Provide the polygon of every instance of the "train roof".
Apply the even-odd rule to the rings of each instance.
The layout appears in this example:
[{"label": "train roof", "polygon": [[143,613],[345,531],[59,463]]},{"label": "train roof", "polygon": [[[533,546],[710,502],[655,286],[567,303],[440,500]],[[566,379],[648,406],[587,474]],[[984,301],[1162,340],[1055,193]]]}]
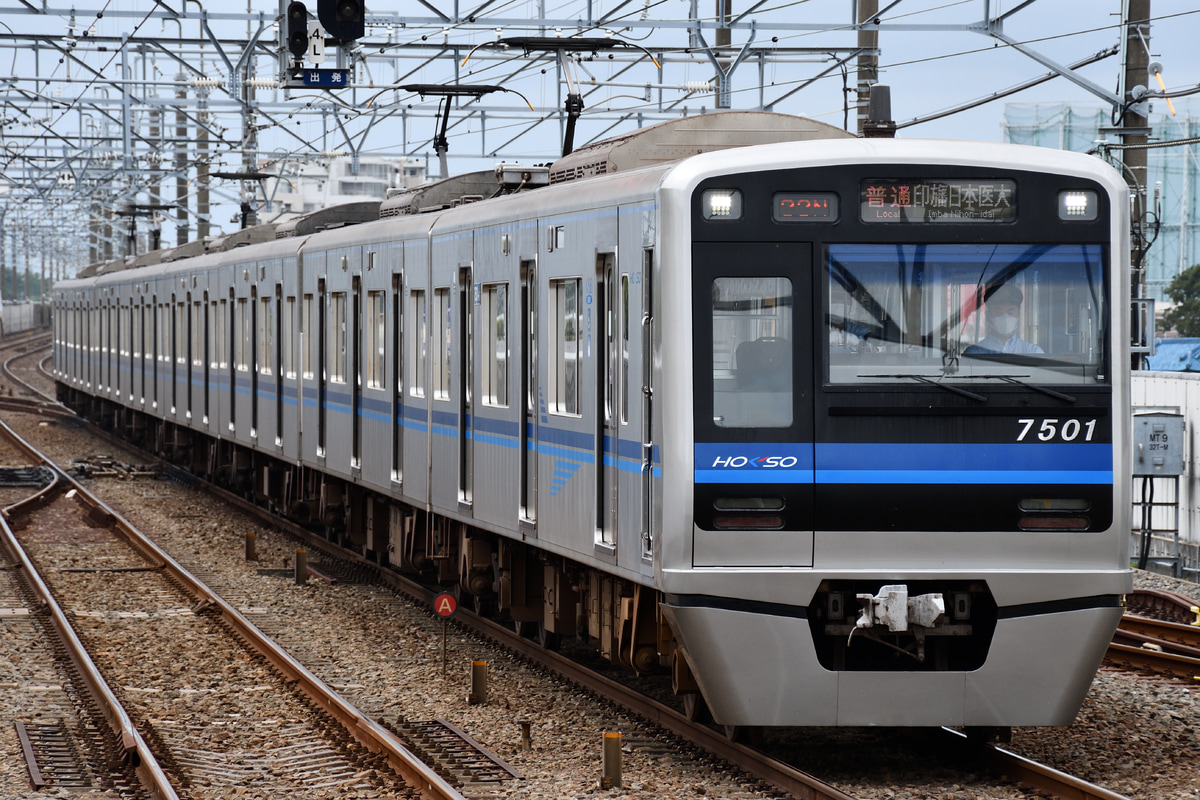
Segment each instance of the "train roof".
[{"label": "train roof", "polygon": [[550,183],[554,184],[676,161],[699,154],[764,144],[832,139],[857,139],[855,135],[834,126],[809,118],[764,111],[727,111],[670,120],[584,146],[557,160],[550,166]]}]

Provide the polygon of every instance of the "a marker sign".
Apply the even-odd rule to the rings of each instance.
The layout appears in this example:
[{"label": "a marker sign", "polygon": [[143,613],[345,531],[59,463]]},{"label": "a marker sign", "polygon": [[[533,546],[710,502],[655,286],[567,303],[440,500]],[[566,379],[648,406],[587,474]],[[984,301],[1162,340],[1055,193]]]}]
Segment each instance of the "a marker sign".
[{"label": "a marker sign", "polygon": [[433,603],[433,609],[438,616],[445,618],[452,616],[456,610],[457,605],[454,596],[448,593],[442,593],[435,597]]}]

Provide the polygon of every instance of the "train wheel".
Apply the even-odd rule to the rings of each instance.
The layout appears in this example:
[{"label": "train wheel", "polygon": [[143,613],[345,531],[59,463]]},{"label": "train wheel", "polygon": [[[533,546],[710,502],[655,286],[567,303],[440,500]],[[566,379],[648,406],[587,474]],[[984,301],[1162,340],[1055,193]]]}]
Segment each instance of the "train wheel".
[{"label": "train wheel", "polygon": [[702,695],[698,692],[689,692],[681,695],[685,716],[691,721],[701,723],[707,722],[711,720],[711,713]]}]

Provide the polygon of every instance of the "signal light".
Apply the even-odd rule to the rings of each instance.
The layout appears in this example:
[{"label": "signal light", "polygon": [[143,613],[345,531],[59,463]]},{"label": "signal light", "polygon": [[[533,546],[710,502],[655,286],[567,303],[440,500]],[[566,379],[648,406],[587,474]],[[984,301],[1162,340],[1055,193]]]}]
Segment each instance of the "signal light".
[{"label": "signal light", "polygon": [[318,17],[329,37],[343,41],[352,41],[361,38],[365,32],[364,3],[360,0],[318,0]]},{"label": "signal light", "polygon": [[287,45],[289,51],[297,58],[302,58],[309,48],[308,12],[304,2],[292,2],[288,5],[286,17]]}]

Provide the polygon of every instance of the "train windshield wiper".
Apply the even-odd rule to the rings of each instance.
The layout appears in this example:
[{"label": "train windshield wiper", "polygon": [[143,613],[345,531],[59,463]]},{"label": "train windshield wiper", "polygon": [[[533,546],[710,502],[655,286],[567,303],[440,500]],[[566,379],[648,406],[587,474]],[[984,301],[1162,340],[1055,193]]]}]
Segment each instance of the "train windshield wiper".
[{"label": "train windshield wiper", "polygon": [[951,384],[942,383],[931,379],[929,376],[920,374],[859,374],[858,378],[881,378],[906,379],[937,387],[946,391],[960,395],[979,402],[988,402],[987,397]]},{"label": "train windshield wiper", "polygon": [[996,379],[1024,387],[1063,401],[1074,404],[1078,401],[1075,396],[1069,395],[1047,387],[1025,381],[1019,379],[1027,376],[1003,375],[973,375],[969,376],[960,376],[961,378],[972,379]]}]

